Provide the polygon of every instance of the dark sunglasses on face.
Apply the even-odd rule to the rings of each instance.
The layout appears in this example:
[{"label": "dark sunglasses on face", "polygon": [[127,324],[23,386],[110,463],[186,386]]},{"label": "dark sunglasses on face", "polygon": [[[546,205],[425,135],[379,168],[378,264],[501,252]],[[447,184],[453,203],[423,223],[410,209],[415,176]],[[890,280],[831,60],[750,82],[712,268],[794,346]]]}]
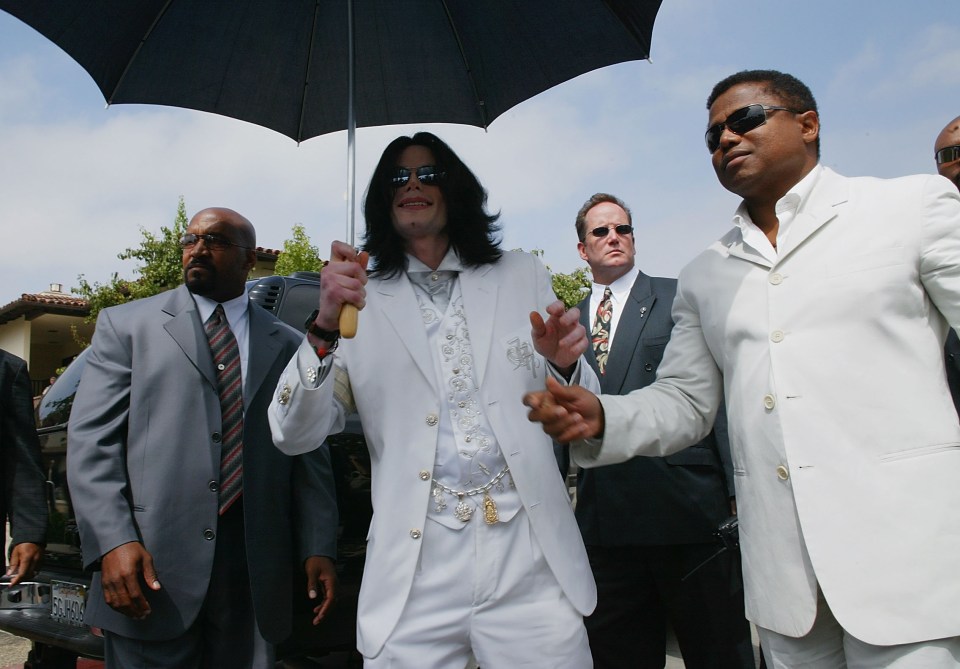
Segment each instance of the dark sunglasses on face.
[{"label": "dark sunglasses on face", "polygon": [[401,187],[408,183],[413,173],[419,182],[424,185],[438,185],[441,180],[446,176],[446,172],[438,171],[438,167],[431,165],[425,165],[414,169],[410,169],[401,167],[397,168],[395,175],[391,179],[391,187],[396,188]]},{"label": "dark sunglasses on face", "polygon": [[614,230],[618,235],[623,236],[629,235],[633,233],[633,226],[626,224],[621,224],[611,227],[598,227],[591,230],[590,232],[594,237],[601,238],[606,237],[611,230]]},{"label": "dark sunglasses on face", "polygon": [[734,111],[723,121],[708,128],[705,134],[705,138],[708,150],[712,153],[719,148],[722,135],[725,128],[736,134],[741,136],[750,131],[765,124],[767,120],[767,112],[778,111],[786,111],[796,114],[800,112],[785,107],[775,106],[765,106],[759,103],[755,103]]},{"label": "dark sunglasses on face", "polygon": [[938,165],[952,162],[960,160],[960,145],[951,146],[945,147],[937,151],[935,155],[936,162]]},{"label": "dark sunglasses on face", "polygon": [[220,235],[212,234],[199,234],[187,233],[182,236],[179,241],[180,245],[183,250],[189,250],[195,247],[198,242],[202,240],[208,250],[222,251],[231,246],[247,249],[251,248],[231,241]]}]

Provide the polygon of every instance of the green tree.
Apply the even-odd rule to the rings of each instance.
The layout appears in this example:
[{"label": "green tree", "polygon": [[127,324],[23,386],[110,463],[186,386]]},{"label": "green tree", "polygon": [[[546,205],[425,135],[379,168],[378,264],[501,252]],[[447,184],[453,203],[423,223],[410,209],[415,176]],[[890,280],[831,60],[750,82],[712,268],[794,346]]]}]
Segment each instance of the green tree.
[{"label": "green tree", "polygon": [[[578,304],[590,290],[592,282],[588,266],[583,266],[570,273],[553,272],[550,266],[546,265],[547,270],[550,271],[553,289],[558,298],[562,301],[568,309]],[[530,253],[543,259],[543,249],[534,249]]]},{"label": "green tree", "polygon": [[[160,234],[156,235],[141,227],[142,242],[138,248],[128,248],[117,255],[120,260],[135,260],[140,262],[133,270],[138,277],[132,280],[120,278],[119,273],[114,273],[108,283],[88,282],[82,273],[78,277],[79,286],[71,289],[73,293],[87,300],[91,311],[84,321],[93,323],[102,309],[159,293],[176,287],[182,283],[182,252],[178,241],[186,231],[188,224],[184,199],[180,196],[173,225],[161,227]],[[82,345],[89,345],[74,329],[73,334],[75,340]]]},{"label": "green tree", "polygon": [[288,275],[298,271],[308,271],[319,272],[325,263],[320,259],[318,248],[312,244],[302,224],[295,224],[292,228],[292,238],[284,241],[282,250],[279,255],[275,265],[275,273],[279,275]]}]

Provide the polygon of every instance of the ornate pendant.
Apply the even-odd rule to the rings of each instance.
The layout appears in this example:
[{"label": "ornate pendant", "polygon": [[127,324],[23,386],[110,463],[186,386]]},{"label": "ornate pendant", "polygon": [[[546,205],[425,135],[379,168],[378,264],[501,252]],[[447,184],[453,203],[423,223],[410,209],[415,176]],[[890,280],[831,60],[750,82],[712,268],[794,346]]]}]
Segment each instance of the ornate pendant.
[{"label": "ornate pendant", "polygon": [[497,523],[499,520],[498,510],[495,502],[488,493],[484,493],[483,502],[484,517],[486,524],[491,525]]},{"label": "ornate pendant", "polygon": [[470,521],[474,509],[464,501],[462,493],[458,495],[459,500],[454,510],[454,516],[460,521],[465,523]]}]

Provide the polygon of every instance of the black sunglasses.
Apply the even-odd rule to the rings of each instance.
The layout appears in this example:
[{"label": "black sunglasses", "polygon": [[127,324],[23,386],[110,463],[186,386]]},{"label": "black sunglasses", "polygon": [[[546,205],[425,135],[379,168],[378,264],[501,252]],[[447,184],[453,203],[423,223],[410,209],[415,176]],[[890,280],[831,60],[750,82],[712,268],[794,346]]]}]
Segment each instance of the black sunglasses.
[{"label": "black sunglasses", "polygon": [[408,183],[413,173],[420,183],[426,185],[436,185],[446,176],[446,172],[438,171],[438,167],[431,165],[425,165],[414,169],[410,169],[401,167],[397,168],[395,174],[391,179],[391,187],[398,188]]},{"label": "black sunglasses", "polygon": [[755,103],[736,110],[729,115],[725,120],[708,128],[705,134],[706,145],[711,154],[719,148],[721,138],[725,128],[738,135],[742,135],[765,124],[767,120],[767,112],[778,111],[787,111],[795,114],[802,113],[785,107],[775,106],[765,106],[759,103]]},{"label": "black sunglasses", "polygon": [[935,153],[935,158],[938,165],[952,162],[960,160],[960,145],[955,145],[942,148]]},{"label": "black sunglasses", "polygon": [[205,244],[206,248],[210,250],[222,251],[231,246],[237,247],[249,250],[252,248],[241,244],[235,243],[220,235],[214,234],[202,234],[186,233],[180,238],[179,242],[182,249],[187,250],[194,248],[198,242],[202,240]]},{"label": "black sunglasses", "polygon": [[606,237],[611,230],[615,230],[618,235],[623,236],[629,235],[633,233],[633,226],[626,224],[621,224],[611,227],[598,227],[591,230],[590,232],[594,237],[601,238]]}]

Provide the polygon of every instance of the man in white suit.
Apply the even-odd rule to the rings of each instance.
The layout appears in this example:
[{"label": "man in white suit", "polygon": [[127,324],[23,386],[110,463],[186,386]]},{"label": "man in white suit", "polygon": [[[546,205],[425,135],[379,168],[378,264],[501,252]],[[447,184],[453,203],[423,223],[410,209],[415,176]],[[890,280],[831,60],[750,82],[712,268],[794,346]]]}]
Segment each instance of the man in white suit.
[{"label": "man in white suit", "polygon": [[673,311],[676,324],[655,383],[628,396],[594,396],[548,383],[548,392],[527,396],[532,418],[560,441],[576,440],[571,454],[582,467],[618,462],[636,454],[665,455],[706,435],[724,391],[736,481],[748,617],[756,624],[769,667],[956,667],[960,652],[960,581],[955,572],[960,543],[960,429],[944,376],[943,344],[949,325],[960,325],[960,196],[941,176],[915,176],[891,180],[842,177],[818,164],[819,118],[810,90],[792,76],[772,71],[747,71],[719,82],[710,97],[707,143],[720,184],[743,198],[731,230],[682,271]]},{"label": "man in white suit", "polygon": [[[545,375],[599,387],[594,373],[580,358],[588,343],[576,309],[567,312],[553,294],[549,275],[535,256],[498,249],[496,218],[485,211],[486,193],[477,179],[447,145],[429,132],[396,139],[384,151],[367,190],[365,252],[358,254],[346,244],[335,242],[322,276],[319,309],[308,319],[309,334],[281,378],[269,413],[275,444],[290,455],[316,449],[328,434],[342,429],[347,414],[358,411],[371,455],[373,513],[358,612],[358,644],[367,668],[464,667],[472,650],[484,669],[539,667],[579,669],[592,666],[582,616],[593,610],[597,593],[576,523],[546,435],[525,419],[524,393],[543,388]],[[338,315],[344,303],[362,308],[357,337],[339,342]],[[364,269],[368,253],[374,263],[368,287]]]}]

